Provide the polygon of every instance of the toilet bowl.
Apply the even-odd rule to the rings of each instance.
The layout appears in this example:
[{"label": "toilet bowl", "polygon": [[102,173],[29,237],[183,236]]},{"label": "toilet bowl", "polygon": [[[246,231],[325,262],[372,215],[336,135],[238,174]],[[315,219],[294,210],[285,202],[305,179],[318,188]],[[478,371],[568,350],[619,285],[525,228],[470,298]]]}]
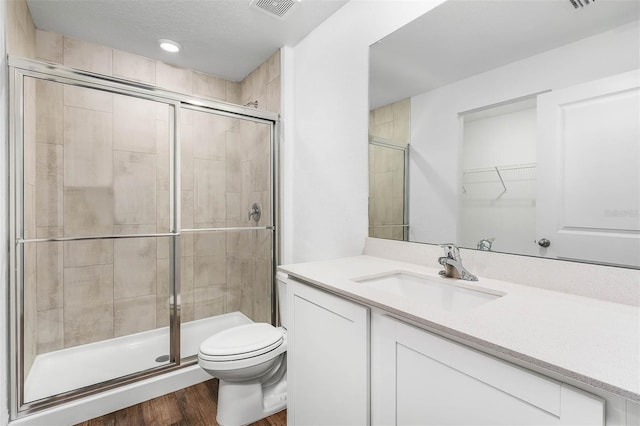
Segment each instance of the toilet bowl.
[{"label": "toilet bowl", "polygon": [[266,323],[253,323],[236,326],[212,335],[201,343],[198,355],[198,364],[209,374],[219,379],[217,422],[224,426],[234,426],[245,425],[269,416],[286,408],[286,353],[287,345],[285,300],[286,296],[286,283],[279,275],[278,284],[281,323],[284,327],[276,327]]}]

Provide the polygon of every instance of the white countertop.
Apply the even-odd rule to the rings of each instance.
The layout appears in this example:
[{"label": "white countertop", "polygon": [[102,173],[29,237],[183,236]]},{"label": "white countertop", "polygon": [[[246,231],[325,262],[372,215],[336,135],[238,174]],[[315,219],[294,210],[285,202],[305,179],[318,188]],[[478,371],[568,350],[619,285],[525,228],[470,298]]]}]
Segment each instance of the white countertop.
[{"label": "white countertop", "polygon": [[364,255],[332,260],[279,266],[279,270],[305,282],[379,309],[480,349],[539,371],[574,380],[634,401],[640,401],[640,308],[481,277],[478,282],[461,282],[466,286],[470,285],[503,293],[506,295],[469,310],[453,312],[428,307],[419,300],[411,300],[369,287],[352,279],[395,271],[404,271],[438,277],[438,269],[419,265]]}]

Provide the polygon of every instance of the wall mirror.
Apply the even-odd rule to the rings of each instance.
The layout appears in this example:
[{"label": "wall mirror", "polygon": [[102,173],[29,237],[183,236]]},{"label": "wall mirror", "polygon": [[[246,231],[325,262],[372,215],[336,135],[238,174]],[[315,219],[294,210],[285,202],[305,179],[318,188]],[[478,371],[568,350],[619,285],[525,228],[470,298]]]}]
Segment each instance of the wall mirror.
[{"label": "wall mirror", "polygon": [[461,247],[640,268],[640,3],[636,0],[599,1],[575,0],[450,0],[370,46],[369,133],[370,191],[369,236],[429,243],[457,242]]}]

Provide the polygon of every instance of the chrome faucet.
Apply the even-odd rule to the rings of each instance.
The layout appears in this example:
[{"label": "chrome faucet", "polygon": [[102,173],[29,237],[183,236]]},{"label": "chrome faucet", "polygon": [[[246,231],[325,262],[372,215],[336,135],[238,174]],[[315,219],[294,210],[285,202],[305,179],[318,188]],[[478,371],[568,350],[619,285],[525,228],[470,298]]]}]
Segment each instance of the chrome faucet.
[{"label": "chrome faucet", "polygon": [[494,242],[495,238],[484,238],[479,241],[477,245],[477,249],[481,251],[491,251],[493,240]]},{"label": "chrome faucet", "polygon": [[443,276],[471,281],[478,281],[477,277],[466,270],[462,264],[462,261],[459,249],[454,243],[448,243],[439,245],[445,250],[445,256],[439,258],[438,261],[445,269],[439,272]]}]

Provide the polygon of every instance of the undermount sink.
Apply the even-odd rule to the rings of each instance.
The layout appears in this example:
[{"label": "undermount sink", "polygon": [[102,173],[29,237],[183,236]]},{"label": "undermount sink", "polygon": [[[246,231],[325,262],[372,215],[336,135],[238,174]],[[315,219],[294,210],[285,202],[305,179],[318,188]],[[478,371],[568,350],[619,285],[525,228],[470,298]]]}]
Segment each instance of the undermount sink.
[{"label": "undermount sink", "polygon": [[392,272],[387,274],[370,277],[355,279],[354,280],[368,287],[423,303],[428,306],[449,311],[461,311],[468,310],[496,299],[504,295],[497,292],[493,293],[483,289],[472,289],[453,282],[446,282],[444,278],[435,278],[404,272]]}]

